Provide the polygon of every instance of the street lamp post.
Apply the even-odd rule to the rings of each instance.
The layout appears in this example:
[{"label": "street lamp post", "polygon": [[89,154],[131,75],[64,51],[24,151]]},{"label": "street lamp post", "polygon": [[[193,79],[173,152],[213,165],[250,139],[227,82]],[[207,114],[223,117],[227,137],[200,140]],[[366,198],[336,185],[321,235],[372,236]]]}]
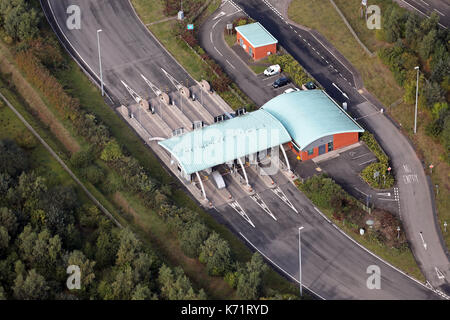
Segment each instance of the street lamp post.
[{"label": "street lamp post", "polygon": [[98,51],[99,61],[100,74],[101,90],[102,96],[104,96],[104,89],[102,73],[101,53],[100,46],[100,42],[99,33],[102,32],[102,29],[98,29],[97,32]]},{"label": "street lamp post", "polygon": [[444,232],[448,231],[447,230],[447,223],[445,220],[443,226],[444,224]]},{"label": "street lamp post", "polygon": [[397,230],[397,239],[399,239],[400,233],[400,228],[398,225]]},{"label": "street lamp post", "polygon": [[298,230],[299,232],[299,275],[300,293],[300,297],[302,297],[302,271],[301,254],[301,230],[305,227],[301,226]]},{"label": "street lamp post", "polygon": [[416,134],[417,130],[417,116],[418,98],[418,91],[419,73],[419,66],[417,66],[413,69],[417,70],[416,90],[416,95],[415,108],[415,112],[414,129],[414,134]]}]

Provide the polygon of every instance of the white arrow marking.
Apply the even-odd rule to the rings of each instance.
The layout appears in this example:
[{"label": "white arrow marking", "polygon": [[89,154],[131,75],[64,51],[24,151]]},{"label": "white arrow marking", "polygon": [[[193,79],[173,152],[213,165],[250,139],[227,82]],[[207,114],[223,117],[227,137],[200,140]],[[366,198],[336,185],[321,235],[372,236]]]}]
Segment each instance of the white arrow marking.
[{"label": "white arrow marking", "polygon": [[333,86],[340,91],[343,96],[347,99],[349,99],[346,93],[345,93],[334,83],[332,83]]},{"label": "white arrow marking", "polygon": [[212,19],[215,20],[220,17],[224,15],[225,15],[225,11],[224,13],[223,11],[221,12],[214,18]]}]

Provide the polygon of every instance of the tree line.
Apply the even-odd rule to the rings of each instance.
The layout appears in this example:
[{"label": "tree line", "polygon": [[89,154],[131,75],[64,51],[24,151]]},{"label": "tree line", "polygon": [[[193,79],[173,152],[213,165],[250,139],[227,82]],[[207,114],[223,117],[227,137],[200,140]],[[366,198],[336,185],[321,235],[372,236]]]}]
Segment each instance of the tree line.
[{"label": "tree line", "polygon": [[[71,185],[56,183],[50,184],[46,178],[37,174],[30,156],[31,150],[27,151],[18,146],[14,140],[0,140],[0,299],[193,299],[207,299],[203,290],[196,291],[180,267],[171,268],[162,263],[158,256],[141,242],[129,229],[119,229],[94,206],[90,204],[82,203]],[[66,268],[70,265],[80,266],[81,276],[81,290],[69,290],[66,286],[67,275]]]},{"label": "tree line", "polygon": [[411,104],[415,104],[416,82],[416,66],[420,66],[421,73],[419,81],[419,106],[426,108],[431,111],[432,119],[426,129],[427,134],[439,139],[446,150],[445,160],[450,164],[450,110],[448,106],[448,102],[450,91],[450,32],[446,29],[439,27],[439,16],[434,11],[429,18],[423,19],[413,12],[408,11],[393,4],[384,11],[382,28],[377,34],[378,38],[392,44],[379,50],[378,54],[382,61],[390,68],[396,80],[405,90],[404,101]]}]

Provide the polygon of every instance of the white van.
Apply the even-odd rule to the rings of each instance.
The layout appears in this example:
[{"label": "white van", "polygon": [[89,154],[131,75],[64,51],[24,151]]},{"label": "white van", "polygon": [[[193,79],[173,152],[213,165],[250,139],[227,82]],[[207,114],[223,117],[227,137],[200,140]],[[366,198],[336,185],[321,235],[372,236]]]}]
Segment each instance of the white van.
[{"label": "white van", "polygon": [[264,71],[264,75],[266,76],[270,76],[278,74],[281,72],[281,67],[277,64],[278,65],[273,65],[269,67]]}]

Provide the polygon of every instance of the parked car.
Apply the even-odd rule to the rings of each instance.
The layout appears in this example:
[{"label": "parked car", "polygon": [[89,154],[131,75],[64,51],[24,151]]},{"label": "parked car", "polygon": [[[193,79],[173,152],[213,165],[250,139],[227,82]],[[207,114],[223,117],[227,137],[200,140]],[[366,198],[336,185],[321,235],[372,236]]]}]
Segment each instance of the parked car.
[{"label": "parked car", "polygon": [[278,88],[283,86],[289,83],[290,82],[288,78],[286,77],[282,77],[275,80],[275,82],[271,85],[275,88]]},{"label": "parked car", "polygon": [[305,90],[312,90],[317,88],[318,87],[314,84],[315,83],[311,81],[309,82],[308,82],[302,85],[302,89]]},{"label": "parked car", "polygon": [[290,88],[284,91],[284,93],[289,93],[298,91],[302,91],[301,90],[295,87],[294,88]]},{"label": "parked car", "polygon": [[281,72],[281,68],[278,64],[276,65],[272,65],[267,68],[264,72],[265,77],[266,76],[270,76],[278,74]]}]

